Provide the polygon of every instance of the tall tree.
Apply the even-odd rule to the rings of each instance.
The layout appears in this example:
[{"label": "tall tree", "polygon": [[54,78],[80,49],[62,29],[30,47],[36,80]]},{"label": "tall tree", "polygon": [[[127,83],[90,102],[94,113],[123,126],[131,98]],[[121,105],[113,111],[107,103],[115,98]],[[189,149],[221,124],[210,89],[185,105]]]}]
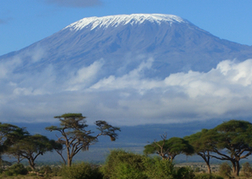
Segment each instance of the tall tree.
[{"label": "tall tree", "polygon": [[64,155],[63,157],[62,151],[58,150],[57,151],[58,153],[62,158],[66,165],[66,162],[67,161],[67,166],[71,166],[73,158],[80,150],[84,151],[89,149],[89,146],[93,144],[98,141],[98,137],[101,136],[109,136],[111,139],[111,141],[115,141],[118,135],[116,131],[120,131],[120,128],[109,125],[106,121],[102,121],[100,120],[95,122],[96,125],[99,132],[95,135],[93,131],[87,129],[88,125],[86,123],[85,117],[80,113],[69,113],[54,117],[57,118],[60,120],[60,126],[51,126],[46,128],[46,130],[53,131],[57,131],[62,135],[58,138],[57,142],[62,144],[64,145],[67,152],[67,160],[65,160]]},{"label": "tall tree", "polygon": [[240,165],[240,160],[243,159],[247,158],[252,152],[252,125],[251,123],[247,121],[237,120],[231,120],[227,122],[224,122],[213,129],[211,130],[219,137],[216,137],[217,142],[213,152],[214,152],[219,155],[218,156],[214,155],[210,155],[213,157],[217,159],[223,160],[227,160],[231,162],[233,167],[233,171],[237,177],[238,175],[239,177]]},{"label": "tall tree", "polygon": [[192,146],[185,140],[183,138],[173,137],[167,140],[166,139],[167,135],[166,134],[161,136],[162,140],[158,141],[154,141],[154,142],[150,144],[145,146],[144,153],[147,154],[153,154],[155,153],[162,157],[162,159],[170,160],[172,162],[176,156],[182,153],[186,154],[187,155],[193,154],[194,151]]}]

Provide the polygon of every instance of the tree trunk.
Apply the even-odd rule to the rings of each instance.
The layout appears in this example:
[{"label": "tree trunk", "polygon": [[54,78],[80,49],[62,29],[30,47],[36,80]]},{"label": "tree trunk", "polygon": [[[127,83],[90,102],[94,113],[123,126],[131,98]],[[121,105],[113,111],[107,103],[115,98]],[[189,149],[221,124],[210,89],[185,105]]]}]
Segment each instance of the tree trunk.
[{"label": "tree trunk", "polygon": [[209,162],[210,161],[206,162],[209,175],[210,173],[211,175],[211,168]]},{"label": "tree trunk", "polygon": [[207,153],[208,154],[204,154],[203,152],[203,154],[199,152],[199,153],[196,154],[199,155],[201,157],[202,157],[206,164],[207,165],[208,173],[211,174],[210,160],[210,155],[208,150]]},{"label": "tree trunk", "polygon": [[33,172],[35,169],[35,164],[33,158],[29,158],[28,160],[31,168],[32,168]]},{"label": "tree trunk", "polygon": [[236,161],[236,174],[235,172],[236,176],[239,176],[240,166],[239,161]]},{"label": "tree trunk", "polygon": [[230,160],[232,164],[233,172],[235,175],[236,171],[236,165],[235,161]]},{"label": "tree trunk", "polygon": [[17,164],[21,163],[20,162],[20,156],[18,154],[17,159]]},{"label": "tree trunk", "polygon": [[70,157],[68,157],[68,162],[67,160],[68,166],[69,167],[70,167],[72,163],[72,158]]},{"label": "tree trunk", "polygon": [[71,147],[67,146],[67,159],[68,167],[70,167],[72,163],[72,159],[70,151],[70,148]]}]

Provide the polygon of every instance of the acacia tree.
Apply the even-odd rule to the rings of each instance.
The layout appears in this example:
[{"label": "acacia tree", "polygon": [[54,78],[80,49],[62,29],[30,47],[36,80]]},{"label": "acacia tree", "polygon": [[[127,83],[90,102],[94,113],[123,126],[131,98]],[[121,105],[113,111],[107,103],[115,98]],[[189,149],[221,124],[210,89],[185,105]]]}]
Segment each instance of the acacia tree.
[{"label": "acacia tree", "polygon": [[[8,154],[8,152],[10,149],[10,147],[30,134],[24,129],[26,128],[21,128],[15,125],[10,124],[6,123],[0,123],[0,161],[1,159],[1,154],[6,153]],[[19,155],[17,155],[18,163],[20,162],[20,158]]]},{"label": "acacia tree", "polygon": [[208,169],[208,173],[211,173],[210,161],[211,157],[211,153],[213,150],[216,142],[216,138],[217,136],[207,129],[202,129],[202,131],[200,132],[198,132],[189,136],[184,137],[184,139],[188,141],[190,145],[194,148],[194,152],[198,155],[204,160],[206,164]]},{"label": "acacia tree", "polygon": [[144,146],[144,153],[147,154],[153,154],[155,153],[162,157],[163,160],[168,160],[172,162],[176,156],[182,153],[186,154],[187,155],[193,154],[193,147],[185,140],[183,138],[173,137],[167,140],[166,139],[167,135],[166,134],[161,136],[162,140],[158,141],[159,142],[155,141],[154,142],[148,145]]},{"label": "acacia tree", "polygon": [[51,151],[54,149],[58,149],[62,146],[61,145],[56,143],[54,140],[50,140],[45,136],[37,134],[33,135],[31,135],[27,136],[10,146],[6,153],[7,153],[10,155],[21,157],[23,159],[27,159],[31,168],[34,170],[35,170],[35,161],[39,155],[43,155],[46,152]]},{"label": "acacia tree", "polygon": [[247,158],[252,152],[252,125],[250,122],[238,120],[231,120],[227,122],[222,123],[210,131],[216,136],[216,144],[212,146],[214,146],[213,152],[214,152],[219,155],[218,156],[214,155],[210,155],[213,157],[220,160],[227,160],[231,162],[232,163],[233,171],[236,176],[239,176],[240,166],[240,160],[243,159]]},{"label": "acacia tree", "polygon": [[[94,134],[94,132],[90,130],[87,129],[88,125],[86,123],[85,117],[80,113],[69,113],[54,117],[57,118],[60,120],[60,126],[51,126],[46,128],[46,130],[53,131],[57,131],[62,135],[58,138],[57,142],[64,145],[67,152],[67,166],[71,166],[73,158],[80,150],[84,151],[89,149],[89,146],[93,144],[98,141],[98,137],[101,136],[109,136],[111,139],[111,141],[115,141],[118,135],[116,132],[121,130],[120,129],[120,128],[109,125],[106,121],[102,121],[100,120],[95,122],[96,125],[99,132],[98,134]],[[63,150],[56,150],[66,164],[66,161],[62,153]]]}]

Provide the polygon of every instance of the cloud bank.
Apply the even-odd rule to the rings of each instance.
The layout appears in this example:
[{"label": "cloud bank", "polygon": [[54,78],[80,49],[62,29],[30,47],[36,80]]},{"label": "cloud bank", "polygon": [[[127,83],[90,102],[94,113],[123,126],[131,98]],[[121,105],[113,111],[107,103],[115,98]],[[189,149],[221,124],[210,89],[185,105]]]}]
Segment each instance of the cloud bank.
[{"label": "cloud bank", "polygon": [[[220,62],[216,67],[206,73],[194,71],[189,71],[186,73],[175,73],[163,79],[155,77],[151,78],[145,77],[144,72],[152,69],[153,58],[143,59],[139,66],[120,76],[108,75],[103,76],[104,65],[106,60],[100,59],[88,66],[84,66],[74,70],[66,67],[59,72],[55,66],[51,64],[40,70],[36,71],[18,71],[17,69],[21,67],[25,64],[21,57],[16,57],[5,61],[0,61],[0,83],[1,87],[0,96],[0,120],[3,122],[52,122],[54,116],[70,112],[75,112],[82,113],[92,123],[96,120],[102,119],[118,125],[133,125],[157,123],[179,123],[195,121],[203,121],[213,119],[242,119],[252,117],[252,111],[249,106],[252,106],[252,58],[242,62],[232,61],[228,60]],[[40,50],[39,53],[30,54],[31,63],[38,63],[42,53]]]},{"label": "cloud bank", "polygon": [[58,6],[71,7],[76,7],[83,8],[87,7],[94,6],[102,4],[100,0],[45,0],[46,3],[60,5]]}]

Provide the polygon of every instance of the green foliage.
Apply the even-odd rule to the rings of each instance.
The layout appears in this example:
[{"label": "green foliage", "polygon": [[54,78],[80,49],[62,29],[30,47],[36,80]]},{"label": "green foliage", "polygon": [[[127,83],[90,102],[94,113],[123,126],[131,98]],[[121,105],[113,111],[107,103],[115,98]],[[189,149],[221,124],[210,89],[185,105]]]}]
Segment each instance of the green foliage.
[{"label": "green foliage", "polygon": [[197,174],[194,179],[225,179],[223,177],[216,175],[203,173],[201,174]]},{"label": "green foliage", "polygon": [[34,134],[36,135],[30,135],[25,137],[21,140],[18,141],[14,144],[8,149],[7,153],[11,155],[20,157],[24,158],[28,160],[30,165],[33,170],[35,170],[35,161],[38,156],[43,154],[48,151],[52,151],[54,148],[55,142],[54,140],[50,140],[45,136],[38,134]]},{"label": "green foliage", "polygon": [[73,164],[73,165],[69,167],[67,166],[63,166],[61,172],[62,179],[102,179],[103,177],[98,167],[87,163],[82,162],[84,163]]},{"label": "green foliage", "polygon": [[242,165],[242,170],[246,178],[247,177],[248,178],[252,176],[252,169],[249,163],[247,162]]},{"label": "green foliage", "polygon": [[52,171],[53,172],[49,175],[52,176],[61,176],[62,172],[61,167],[57,166],[53,166],[55,167],[51,167]]},{"label": "green foliage", "polygon": [[21,175],[25,175],[29,172],[28,171],[22,164],[15,164],[13,165],[6,170],[5,173],[7,176],[14,176]]},{"label": "green foliage", "polygon": [[183,153],[187,155],[190,155],[194,153],[194,149],[187,141],[182,138],[177,137],[173,137],[167,140],[166,139],[166,135],[163,135],[162,138],[164,140],[157,141],[159,142],[154,141],[154,142],[150,144],[145,146],[144,153],[147,154],[153,154],[155,153],[162,157],[164,159],[168,159],[172,161],[175,157],[177,155]]},{"label": "green foliage", "polygon": [[130,178],[135,179],[193,179],[194,175],[193,171],[189,168],[184,167],[180,168],[175,168],[172,162],[168,160],[163,160],[158,157],[150,158],[146,156],[141,155],[123,151],[124,150],[113,150],[107,158],[106,162],[101,171],[103,172],[105,179],[126,179]]},{"label": "green foliage", "polygon": [[116,175],[117,177],[119,173],[125,173],[125,171],[129,171],[130,169],[134,169],[130,175],[137,175],[145,170],[144,162],[146,157],[141,155],[136,154],[122,150],[112,150],[108,156],[105,164],[102,168],[102,172],[103,172],[105,178],[116,178]]},{"label": "green foliage", "polygon": [[174,178],[177,179],[194,179],[195,176],[193,170],[191,168],[187,167],[182,167],[178,169],[177,170],[176,174]]},{"label": "green foliage", "polygon": [[42,166],[39,170],[39,173],[46,175],[48,175],[52,173],[52,168],[50,166],[46,165]]},{"label": "green foliage", "polygon": [[161,179],[159,178],[166,179],[171,179],[175,177],[176,176],[176,172],[173,163],[168,160],[161,160],[160,158],[156,157],[154,158],[150,158],[147,160],[145,162],[146,169],[145,172],[148,177],[148,178],[157,179]]},{"label": "green foliage", "polygon": [[118,164],[114,169],[114,171],[110,178],[111,179],[147,179],[147,176],[139,169],[135,168],[132,166],[130,164],[121,162],[121,163]]},{"label": "green foliage", "polygon": [[200,172],[202,170],[198,167],[197,166],[194,170],[194,172]]},{"label": "green foliage", "polygon": [[227,164],[229,163],[225,162],[221,164],[219,170],[219,174],[224,177],[231,178],[232,178],[232,173],[231,175],[232,171],[232,168]]},{"label": "green foliage", "polygon": [[67,113],[65,114],[64,114],[60,116],[55,116],[55,118],[86,118],[84,117],[83,117],[81,113]]}]

